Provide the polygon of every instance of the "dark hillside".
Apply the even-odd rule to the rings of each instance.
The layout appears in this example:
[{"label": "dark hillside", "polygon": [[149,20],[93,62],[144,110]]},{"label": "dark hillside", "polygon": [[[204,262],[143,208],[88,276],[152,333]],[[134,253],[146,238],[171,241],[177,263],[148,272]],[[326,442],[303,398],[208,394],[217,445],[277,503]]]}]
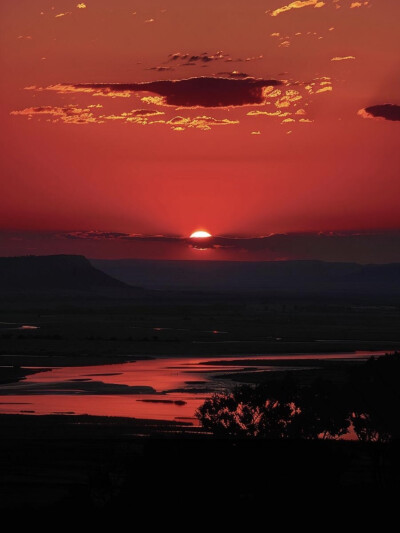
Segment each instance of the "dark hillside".
[{"label": "dark hillside", "polygon": [[94,291],[98,289],[131,289],[128,285],[95,268],[84,256],[72,255],[54,255],[52,256],[28,256],[0,258],[0,291],[4,293],[30,291],[38,292],[61,291]]}]

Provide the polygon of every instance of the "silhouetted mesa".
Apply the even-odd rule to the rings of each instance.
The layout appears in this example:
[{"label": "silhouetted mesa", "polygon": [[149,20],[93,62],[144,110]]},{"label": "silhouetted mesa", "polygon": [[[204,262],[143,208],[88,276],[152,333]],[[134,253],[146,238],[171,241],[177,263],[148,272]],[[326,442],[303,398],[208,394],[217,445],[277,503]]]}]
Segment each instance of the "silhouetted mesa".
[{"label": "silhouetted mesa", "polygon": [[28,256],[0,258],[0,292],[6,292],[33,291],[37,292],[64,291],[76,291],[117,290],[121,291],[121,289],[134,290],[125,283],[112,277],[94,267],[84,256],[74,255],[53,255],[49,256]]}]

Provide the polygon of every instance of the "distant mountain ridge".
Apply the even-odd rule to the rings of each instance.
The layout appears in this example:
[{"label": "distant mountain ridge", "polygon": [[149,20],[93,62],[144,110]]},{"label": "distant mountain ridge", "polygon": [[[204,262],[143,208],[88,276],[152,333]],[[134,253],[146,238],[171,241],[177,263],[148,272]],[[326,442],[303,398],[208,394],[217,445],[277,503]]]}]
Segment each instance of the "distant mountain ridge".
[{"label": "distant mountain ridge", "polygon": [[5,292],[16,292],[33,291],[37,292],[56,291],[87,291],[132,289],[127,284],[114,278],[93,266],[84,256],[74,255],[52,255],[48,256],[34,256],[0,257],[0,291]]},{"label": "distant mountain ridge", "polygon": [[318,261],[306,261],[246,262],[148,260],[125,259],[121,260],[89,260],[80,255],[0,257],[0,293],[4,295],[52,294],[56,295],[77,293],[127,298],[133,296],[154,297],[164,291],[175,293],[192,292],[228,293],[236,294],[309,295],[337,294],[348,295],[400,295],[400,263],[364,265],[353,263],[338,263]]},{"label": "distant mountain ridge", "polygon": [[123,259],[121,260],[91,260],[93,265],[112,276],[126,283],[140,286],[147,289],[164,290],[195,290],[234,292],[320,293],[329,293],[336,292],[362,294],[400,294],[400,263],[366,265],[355,263],[328,262],[314,260],[259,262],[197,261]]}]

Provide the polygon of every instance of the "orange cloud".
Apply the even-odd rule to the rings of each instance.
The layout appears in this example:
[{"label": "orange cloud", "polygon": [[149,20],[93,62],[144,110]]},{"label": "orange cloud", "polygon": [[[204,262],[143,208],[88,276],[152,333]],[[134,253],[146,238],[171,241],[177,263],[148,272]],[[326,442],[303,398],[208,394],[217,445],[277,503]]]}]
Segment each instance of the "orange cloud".
[{"label": "orange cloud", "polygon": [[239,124],[239,120],[219,119],[208,116],[185,117],[181,116],[177,116],[167,119],[153,118],[165,115],[163,111],[151,109],[139,109],[119,114],[105,114],[95,115],[92,110],[103,107],[100,105],[92,105],[85,108],[80,108],[76,105],[62,106],[64,107],[52,106],[42,106],[26,108],[21,110],[12,111],[11,115],[27,116],[31,120],[34,116],[39,117],[46,117],[46,121],[55,123],[60,122],[67,124],[105,124],[106,122],[119,121],[128,124],[145,125],[162,125],[171,127],[174,131],[183,131],[189,128],[193,128],[205,131],[209,131],[215,126],[220,126],[235,125]]},{"label": "orange cloud", "polygon": [[211,128],[215,126],[219,126],[234,125],[239,124],[239,120],[220,119],[216,119],[212,117],[206,116],[193,117],[195,118],[178,116],[173,118],[166,122],[166,124],[171,125],[175,128],[194,128],[199,129],[205,131],[211,130]]},{"label": "orange cloud", "polygon": [[161,106],[166,106],[167,104],[166,99],[165,97],[155,96],[144,96],[146,97],[142,97],[141,100],[143,103],[156,105]]},{"label": "orange cloud", "polygon": [[211,130],[213,126],[222,126],[239,124],[238,120],[221,119],[205,116],[190,117],[176,116],[170,119],[160,119],[154,120],[152,117],[165,114],[166,113],[155,110],[135,110],[128,113],[123,113],[120,115],[102,115],[99,117],[102,121],[109,120],[111,121],[120,120],[130,124],[145,125],[164,125],[169,126],[175,131],[183,131],[189,128],[193,128],[207,131]]},{"label": "orange cloud", "polygon": [[279,15],[282,13],[295,9],[299,9],[305,7],[311,6],[315,8],[320,8],[324,6],[325,2],[318,0],[297,0],[285,6],[283,6],[272,11],[268,11],[269,15],[274,17]]},{"label": "orange cloud", "polygon": [[54,91],[59,94],[82,93],[93,94],[91,95],[96,96],[113,97],[111,98],[120,97],[127,98],[131,97],[132,92],[128,91],[112,90],[106,87],[98,90],[88,87],[78,86],[67,84],[56,84],[51,86],[43,87],[31,86],[25,87],[25,90],[33,90],[38,92],[47,91]]},{"label": "orange cloud", "polygon": [[350,56],[338,56],[331,58],[331,61],[339,61],[350,60],[354,60],[357,58],[354,56],[348,55]]},{"label": "orange cloud", "polygon": [[310,95],[321,93],[328,92],[333,90],[331,79],[332,78],[325,76],[315,78],[312,82],[305,85],[305,88]]},{"label": "orange cloud", "polygon": [[75,105],[69,105],[64,107],[50,106],[44,106],[32,107],[21,110],[11,112],[11,115],[25,115],[31,118],[36,115],[43,116],[47,115],[52,118],[48,118],[45,120],[52,122],[60,122],[71,124],[84,124],[97,122],[96,118],[88,108],[80,108]]},{"label": "orange cloud", "polygon": [[[288,12],[295,9],[300,9],[306,7],[322,8],[327,5],[327,1],[317,0],[297,0],[274,10],[267,10],[265,13],[275,17],[283,13]],[[355,1],[346,6],[351,9],[370,6],[370,2],[366,0],[362,1]],[[336,9],[340,9],[343,5],[337,0],[331,0],[332,6],[336,6]],[[335,27],[331,27],[328,31],[332,31]]]},{"label": "orange cloud", "polygon": [[[261,115],[270,116],[282,116],[284,115],[280,110],[270,111],[272,112],[267,111],[257,110],[252,110],[254,111],[249,111],[247,114],[247,116],[263,116]],[[286,115],[287,113],[284,114]]]},{"label": "orange cloud", "polygon": [[357,1],[356,2],[352,2],[350,6],[350,9],[357,8],[364,6],[368,6],[370,4],[369,1],[365,1],[361,2]]},{"label": "orange cloud", "polygon": [[330,86],[325,86],[321,88],[316,91],[316,94],[325,93],[323,92],[328,92],[332,91],[332,86],[328,85]]}]

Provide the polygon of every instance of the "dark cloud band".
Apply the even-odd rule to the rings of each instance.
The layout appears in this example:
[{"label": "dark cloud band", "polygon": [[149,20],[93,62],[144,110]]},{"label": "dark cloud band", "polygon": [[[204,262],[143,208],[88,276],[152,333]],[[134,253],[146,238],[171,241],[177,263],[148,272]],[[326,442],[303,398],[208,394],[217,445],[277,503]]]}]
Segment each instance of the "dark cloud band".
[{"label": "dark cloud band", "polygon": [[164,244],[175,250],[189,247],[193,248],[226,251],[244,260],[249,257],[255,260],[288,259],[316,259],[330,261],[376,262],[377,251],[379,251],[379,262],[400,261],[400,231],[382,232],[371,233],[367,232],[356,233],[352,232],[272,234],[268,236],[245,237],[231,236],[216,236],[196,239],[172,235],[140,235],[121,233],[89,231],[60,234],[59,237],[75,240],[87,240],[112,241],[153,244],[157,246]]},{"label": "dark cloud band", "polygon": [[77,90],[86,89],[103,92],[150,92],[165,98],[166,105],[186,107],[220,107],[262,104],[265,100],[264,89],[268,87],[283,85],[279,80],[268,80],[251,78],[241,79],[202,77],[195,77],[181,80],[169,80],[139,83],[119,84],[112,83],[78,84],[73,85]]},{"label": "dark cloud band", "polygon": [[[0,245],[1,255],[23,255],[28,252],[40,255],[49,253],[66,254],[82,254],[88,257],[108,258],[191,259],[250,261],[299,260],[313,260],[366,263],[400,263],[400,229],[388,231],[366,232],[292,233],[250,237],[234,235],[217,236],[195,240],[186,236],[172,235],[157,235],[133,234],[122,232],[94,231],[54,232],[20,232],[0,231]],[[204,254],[199,250],[209,250]]]},{"label": "dark cloud band", "polygon": [[400,105],[392,104],[383,104],[371,106],[361,110],[360,114],[367,118],[381,118],[390,121],[400,121]]}]

